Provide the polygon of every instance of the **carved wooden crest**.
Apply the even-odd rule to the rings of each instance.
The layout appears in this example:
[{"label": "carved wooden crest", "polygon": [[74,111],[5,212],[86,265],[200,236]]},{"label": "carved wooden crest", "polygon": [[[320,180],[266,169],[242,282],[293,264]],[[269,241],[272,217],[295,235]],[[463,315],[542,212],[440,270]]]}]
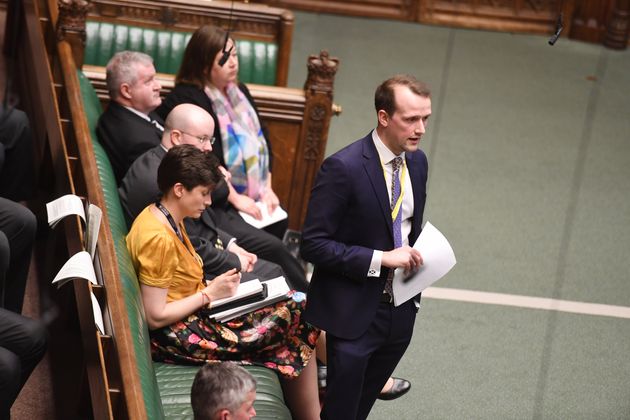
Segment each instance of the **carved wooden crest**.
[{"label": "carved wooden crest", "polygon": [[58,7],[59,12],[56,30],[57,40],[64,40],[69,32],[79,36],[84,43],[86,36],[85,25],[86,27],[86,17],[90,7],[90,2],[86,0],[58,0]]},{"label": "carved wooden crest", "polygon": [[334,75],[335,77],[339,62],[338,58],[330,57],[328,51],[322,50],[319,55],[310,55],[307,62],[308,74],[307,80],[305,83],[305,90],[308,92],[313,92],[315,91],[332,93],[333,89]]}]

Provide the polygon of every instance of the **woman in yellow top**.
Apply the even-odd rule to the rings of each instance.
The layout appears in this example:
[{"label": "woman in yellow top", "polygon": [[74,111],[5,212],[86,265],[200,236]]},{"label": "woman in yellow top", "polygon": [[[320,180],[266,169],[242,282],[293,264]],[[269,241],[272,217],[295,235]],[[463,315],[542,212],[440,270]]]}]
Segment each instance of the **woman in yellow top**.
[{"label": "woman in yellow top", "polygon": [[316,378],[315,345],[320,331],[300,319],[305,305],[304,293],[292,292],[289,299],[263,308],[223,324],[210,319],[205,312],[214,300],[234,295],[241,276],[234,268],[206,283],[203,278],[202,260],[195,252],[187,236],[183,222],[184,217],[198,217],[211,202],[210,193],[221,177],[216,157],[186,144],[171,148],[162,161],[158,170],[158,183],[162,196],[160,200],[144,209],[134,222],[127,237],[127,245],[139,279],[146,318],[151,332],[151,352],[154,360],[184,364],[201,364],[208,361],[230,360],[246,364],[257,364],[273,369],[280,375],[286,399],[294,419],[319,419],[319,404]]}]

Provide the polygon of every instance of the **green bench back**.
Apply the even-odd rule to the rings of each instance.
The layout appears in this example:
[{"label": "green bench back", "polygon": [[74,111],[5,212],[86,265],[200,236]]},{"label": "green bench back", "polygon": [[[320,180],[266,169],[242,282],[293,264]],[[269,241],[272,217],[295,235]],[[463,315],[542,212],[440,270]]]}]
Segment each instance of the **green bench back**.
[{"label": "green bench back", "polygon": [[[111,57],[117,52],[128,50],[143,52],[153,57],[157,73],[176,74],[179,68],[185,48],[191,36],[191,33],[93,21],[88,21],[86,25],[86,40],[84,64],[100,66],[105,66]],[[278,57],[278,46],[274,43],[241,39],[237,39],[237,52],[239,59],[239,80],[244,83],[250,83],[266,85],[275,85]]]},{"label": "green bench back", "polygon": [[120,281],[124,290],[125,304],[129,318],[131,336],[135,338],[134,343],[136,363],[142,387],[144,400],[147,411],[147,417],[151,419],[161,419],[165,418],[153,364],[150,353],[150,340],[148,328],[145,320],[138,279],[126,246],[125,238],[127,227],[118,194],[116,183],[110,163],[106,153],[98,141],[95,130],[97,122],[102,110],[99,100],[89,80],[80,70],[78,73],[85,112],[90,130],[91,138],[105,200],[109,226],[112,234],[120,275]]}]

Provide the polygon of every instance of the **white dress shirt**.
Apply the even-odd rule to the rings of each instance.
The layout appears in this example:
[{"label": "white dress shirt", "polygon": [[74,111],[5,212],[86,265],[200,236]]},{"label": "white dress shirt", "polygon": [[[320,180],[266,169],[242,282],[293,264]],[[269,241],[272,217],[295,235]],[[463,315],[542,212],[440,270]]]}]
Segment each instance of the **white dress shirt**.
[{"label": "white dress shirt", "polygon": [[[384,171],[384,176],[387,188],[388,196],[391,203],[392,166],[390,162],[398,156],[403,157],[403,165],[400,171],[400,176],[404,175],[404,185],[401,186],[404,192],[402,204],[402,219],[401,224],[402,244],[406,245],[410,244],[408,238],[411,231],[412,223],[414,201],[413,200],[413,192],[410,177],[406,165],[405,154],[404,152],[399,155],[395,155],[382,141],[374,129],[372,132],[372,138],[378,153],[381,164]],[[368,272],[368,277],[379,277],[381,269],[383,250],[374,250],[373,256],[371,262]]]}]

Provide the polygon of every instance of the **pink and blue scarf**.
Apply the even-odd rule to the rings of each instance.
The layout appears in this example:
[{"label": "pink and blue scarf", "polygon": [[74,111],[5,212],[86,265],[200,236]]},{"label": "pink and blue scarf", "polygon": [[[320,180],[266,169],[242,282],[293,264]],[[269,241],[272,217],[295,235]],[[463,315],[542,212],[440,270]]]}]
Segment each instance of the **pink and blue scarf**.
[{"label": "pink and blue scarf", "polygon": [[219,123],[221,135],[224,158],[226,165],[232,176],[231,181],[236,191],[258,200],[263,193],[269,176],[269,151],[256,112],[246,97],[236,84],[232,83],[227,86],[225,95],[218,89],[212,85],[205,87],[205,92],[212,102]]}]

